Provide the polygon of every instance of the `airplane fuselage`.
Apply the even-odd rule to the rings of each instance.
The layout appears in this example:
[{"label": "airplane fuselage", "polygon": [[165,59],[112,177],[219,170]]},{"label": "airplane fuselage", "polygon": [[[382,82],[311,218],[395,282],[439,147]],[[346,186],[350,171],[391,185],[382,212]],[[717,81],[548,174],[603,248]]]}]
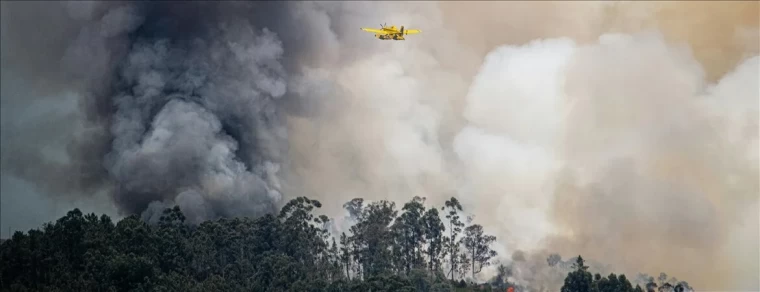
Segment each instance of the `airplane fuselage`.
[{"label": "airplane fuselage", "polygon": [[401,31],[400,31],[395,27],[397,26],[393,26],[389,27],[382,27],[382,30],[387,32],[390,34],[376,34],[375,36],[380,39],[383,40],[406,40],[403,36],[403,27]]},{"label": "airplane fuselage", "polygon": [[398,34],[392,35],[387,35],[375,34],[375,37],[382,40],[405,40],[405,39],[402,35]]}]

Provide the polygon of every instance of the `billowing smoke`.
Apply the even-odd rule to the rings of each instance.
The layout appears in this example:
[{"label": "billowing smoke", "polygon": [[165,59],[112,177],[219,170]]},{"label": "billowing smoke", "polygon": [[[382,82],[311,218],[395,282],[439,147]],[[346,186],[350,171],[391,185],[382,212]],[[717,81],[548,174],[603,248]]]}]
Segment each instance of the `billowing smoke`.
[{"label": "billowing smoke", "polygon": [[[26,4],[2,2],[2,157],[3,181],[23,178],[51,197],[68,199],[104,194],[125,214],[136,213],[152,218],[163,205],[179,204],[193,222],[221,216],[256,215],[273,211],[286,198],[304,195],[324,201],[322,210],[334,217],[343,217],[342,204],[356,197],[405,201],[415,196],[426,197],[426,204],[440,206],[448,197],[457,196],[473,219],[498,238],[499,261],[512,266],[512,280],[527,288],[557,290],[566,269],[546,263],[550,252],[558,252],[566,260],[581,253],[600,273],[672,273],[698,290],[759,290],[758,161],[758,3],[482,2],[477,4],[450,2],[289,2],[100,3],[76,1]],[[402,42],[379,41],[357,29],[384,23],[424,30]],[[4,202],[10,189],[3,183]]]},{"label": "billowing smoke", "polygon": [[[284,53],[282,41],[273,31],[246,18],[224,12],[229,8],[216,3],[201,2],[182,5],[167,3],[147,3],[131,4],[80,2],[57,3],[48,4],[67,12],[70,38],[43,52],[58,57],[47,69],[58,70],[60,75],[50,79],[79,97],[80,113],[68,117],[79,122],[76,139],[50,142],[67,143],[69,163],[54,164],[36,155],[34,147],[22,146],[20,139],[9,137],[11,149],[4,149],[4,164],[12,173],[48,187],[48,192],[86,194],[97,188],[107,188],[118,209],[125,214],[142,213],[149,218],[159,206],[179,204],[194,222],[221,216],[258,215],[273,211],[282,198],[277,173],[283,160],[281,151],[286,148],[287,132],[278,101],[285,95],[287,74],[281,61]],[[260,13],[264,8],[275,14],[277,9],[245,5],[236,8]],[[22,38],[11,33],[7,42],[25,42]],[[16,77],[16,67],[10,66],[9,75]],[[24,5],[9,4],[23,13]],[[3,52],[12,55],[25,53],[19,51]],[[11,21],[10,30],[20,23]],[[27,54],[27,58],[36,58],[38,54]],[[44,12],[52,8],[36,7]]]},{"label": "billowing smoke", "polygon": [[116,202],[131,212],[143,211],[148,203],[162,200],[171,200],[203,219],[225,216],[260,214],[271,211],[280,196],[276,173],[286,131],[275,101],[285,94],[285,71],[278,61],[283,52],[280,41],[269,29],[257,30],[244,21],[233,18],[208,29],[213,38],[180,40],[162,39],[137,40],[119,73],[119,89],[114,98],[116,111],[111,131],[114,135],[113,148],[106,162],[110,175],[121,184],[115,195]]},{"label": "billowing smoke", "polygon": [[[438,205],[455,194],[480,224],[499,238],[501,261],[510,264],[512,251],[522,249],[534,259],[515,276],[522,282],[556,291],[563,280],[545,265],[544,250],[559,252],[567,258],[581,254],[595,261],[597,271],[629,274],[667,272],[687,281],[698,289],[758,289],[758,216],[757,119],[758,113],[757,14],[732,19],[724,9],[708,16],[711,6],[691,6],[574,3],[529,5],[493,2],[485,8],[447,3],[399,4],[379,20],[425,27],[425,33],[404,45],[388,44],[385,50],[360,56],[345,54],[348,64],[324,65],[311,71],[313,80],[335,86],[327,94],[339,100],[332,113],[317,120],[294,118],[290,143],[301,191],[341,203],[354,198],[408,200],[413,194],[428,198],[428,204]],[[711,35],[701,35],[696,31],[707,25],[683,14],[680,21],[659,19],[672,16],[672,8],[727,24],[722,31],[706,26]],[[481,56],[479,46],[504,44]],[[511,15],[495,25],[499,10]],[[738,4],[729,10],[736,12],[754,8]],[[324,207],[338,213],[340,204]],[[557,21],[546,15],[564,15]],[[345,4],[348,10],[361,4]],[[684,32],[683,24],[694,25]]]}]

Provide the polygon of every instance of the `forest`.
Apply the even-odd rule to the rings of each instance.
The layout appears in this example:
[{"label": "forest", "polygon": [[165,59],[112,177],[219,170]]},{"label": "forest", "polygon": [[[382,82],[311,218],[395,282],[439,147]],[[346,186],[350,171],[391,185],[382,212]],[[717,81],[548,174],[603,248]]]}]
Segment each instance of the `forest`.
[{"label": "forest", "polygon": [[[298,197],[285,204],[278,213],[252,218],[221,218],[196,225],[188,224],[179,207],[167,208],[156,222],[147,222],[137,215],[128,216],[115,223],[106,215],[84,214],[76,208],[56,221],[25,233],[18,231],[0,245],[0,291],[363,291],[530,291],[510,281],[511,267],[496,262],[497,252],[491,248],[497,237],[485,233],[483,227],[464,217],[461,203],[453,197],[440,207],[426,208],[424,198],[415,197],[398,209],[393,201],[366,202],[359,197],[343,205],[355,223],[348,231],[333,237],[328,229],[329,218],[316,212],[322,203],[305,197]],[[694,291],[686,282],[672,283],[661,275],[657,284],[651,276],[645,285],[634,285],[623,275],[592,275],[580,254],[573,261],[572,270],[567,274],[560,292],[677,292]],[[481,283],[472,282],[485,268],[496,265],[496,275]],[[547,265],[555,265],[562,260],[557,254],[547,258]]]}]

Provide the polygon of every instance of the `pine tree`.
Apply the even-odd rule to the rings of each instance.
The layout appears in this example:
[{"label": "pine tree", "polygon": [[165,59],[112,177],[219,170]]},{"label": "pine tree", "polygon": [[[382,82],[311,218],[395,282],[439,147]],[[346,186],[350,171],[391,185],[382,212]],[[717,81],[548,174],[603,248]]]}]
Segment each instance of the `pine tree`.
[{"label": "pine tree", "polygon": [[491,266],[490,259],[498,254],[490,248],[491,244],[496,241],[496,237],[490,235],[484,234],[482,226],[478,224],[474,224],[465,228],[465,236],[463,240],[464,245],[468,252],[470,264],[471,264],[472,277],[475,278],[475,274],[480,273],[483,267]]},{"label": "pine tree", "polygon": [[460,256],[459,253],[459,240],[457,240],[459,233],[461,233],[464,224],[459,220],[460,218],[458,211],[462,211],[462,207],[458,200],[454,197],[451,197],[451,199],[446,201],[443,209],[448,209],[448,213],[445,217],[449,222],[449,237],[445,239],[447,252],[449,259],[449,273],[453,282],[455,274],[459,269]]},{"label": "pine tree", "polygon": [[592,277],[591,273],[587,271],[588,266],[584,266],[585,262],[579,254],[573,267],[575,270],[569,273],[568,274],[562,287],[561,288],[561,292],[592,292]]},{"label": "pine tree", "polygon": [[437,271],[441,268],[441,261],[440,257],[443,249],[443,234],[446,230],[444,225],[439,216],[438,210],[435,208],[431,208],[426,211],[423,218],[424,233],[427,245],[426,254],[428,258],[428,266],[431,274]]}]

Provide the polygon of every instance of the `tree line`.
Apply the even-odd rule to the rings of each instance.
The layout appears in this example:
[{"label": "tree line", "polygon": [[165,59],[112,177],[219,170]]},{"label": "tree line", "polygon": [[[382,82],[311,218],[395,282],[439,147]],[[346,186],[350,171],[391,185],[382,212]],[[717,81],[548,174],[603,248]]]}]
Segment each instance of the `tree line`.
[{"label": "tree line", "polygon": [[639,282],[645,283],[643,288],[638,283],[635,288],[624,274],[616,275],[612,273],[605,278],[598,273],[592,275],[588,270],[589,267],[585,265],[585,260],[579,255],[573,265],[573,271],[568,273],[560,292],[664,292],[694,292],[693,288],[685,281],[679,281],[674,278],[668,279],[666,274],[661,273],[656,283],[653,277],[642,275],[639,276]]},{"label": "tree line", "polygon": [[[54,222],[44,224],[42,228],[17,233],[0,244],[0,290],[5,291],[371,291],[503,291],[510,288],[520,292],[520,288],[507,280],[512,272],[503,265],[499,265],[496,276],[485,283],[471,282],[487,267],[493,264],[497,254],[491,247],[497,237],[485,233],[482,226],[463,219],[463,207],[453,196],[440,207],[426,208],[424,198],[415,197],[398,209],[394,202],[384,200],[368,203],[359,197],[343,205],[355,222],[348,231],[332,236],[328,229],[330,218],[314,213],[322,204],[305,196],[290,200],[277,214],[269,214],[256,218],[223,218],[206,221],[198,225],[187,224],[179,207],[166,208],[157,222],[150,223],[133,214],[114,223],[107,215],[84,214],[76,208]],[[569,273],[561,292],[643,291],[640,287],[632,288],[624,276],[590,277],[579,255],[579,268]]]}]

